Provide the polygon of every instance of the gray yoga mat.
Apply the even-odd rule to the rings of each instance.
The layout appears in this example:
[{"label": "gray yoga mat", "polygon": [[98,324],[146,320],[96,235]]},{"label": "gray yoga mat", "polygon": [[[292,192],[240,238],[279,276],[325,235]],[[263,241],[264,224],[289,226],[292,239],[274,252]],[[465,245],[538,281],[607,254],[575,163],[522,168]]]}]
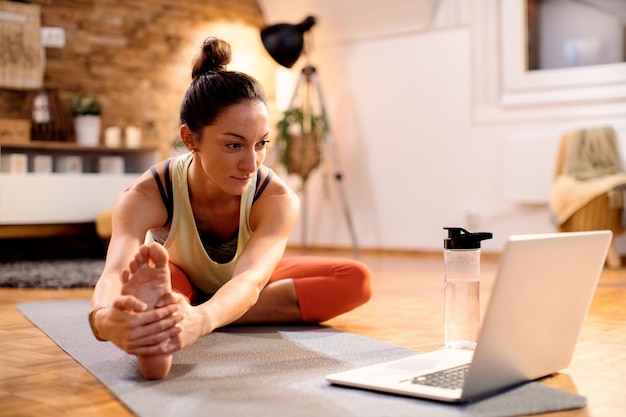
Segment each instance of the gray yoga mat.
[{"label": "gray yoga mat", "polygon": [[294,416],[339,416],[420,416],[443,417],[462,416],[483,417],[494,416],[503,417],[579,408],[587,405],[584,397],[546,387],[534,382],[477,402],[464,405],[452,405],[330,385],[323,379],[326,374],[377,362],[402,358],[416,352],[371,339],[322,326],[270,326],[225,328],[201,338],[193,345],[175,354],[171,374],[163,381],[146,381],[138,374],[135,357],[126,354],[112,344],[95,341],[87,322],[89,302],[85,300],[20,303],[16,308],[97,378],[131,410],[139,416],[252,416],[259,417]]}]

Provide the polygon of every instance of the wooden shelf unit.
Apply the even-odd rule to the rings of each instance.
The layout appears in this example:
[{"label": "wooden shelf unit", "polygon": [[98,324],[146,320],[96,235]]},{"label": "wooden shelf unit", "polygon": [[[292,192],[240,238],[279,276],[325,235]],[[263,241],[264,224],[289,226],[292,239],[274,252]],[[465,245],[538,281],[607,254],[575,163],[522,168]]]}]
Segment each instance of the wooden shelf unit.
[{"label": "wooden shelf unit", "polygon": [[[27,154],[29,172],[23,173],[0,172],[0,225],[33,225],[86,223],[94,221],[98,213],[112,207],[119,192],[130,184],[142,173],[159,160],[159,148],[132,148],[82,147],[70,142],[50,142],[32,141],[27,143],[0,143],[0,155],[15,154]],[[82,171],[74,173],[57,172],[56,162],[51,173],[32,172],[34,155],[50,155],[54,159],[60,156],[78,156],[82,162]],[[116,173],[99,173],[99,159],[103,156],[117,156],[123,158],[124,172]]]}]

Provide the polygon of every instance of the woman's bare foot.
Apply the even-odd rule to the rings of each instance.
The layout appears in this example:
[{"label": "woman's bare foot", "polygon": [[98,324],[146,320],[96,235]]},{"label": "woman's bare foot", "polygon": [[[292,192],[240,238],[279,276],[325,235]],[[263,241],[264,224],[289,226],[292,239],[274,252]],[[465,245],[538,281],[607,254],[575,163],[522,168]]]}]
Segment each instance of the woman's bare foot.
[{"label": "woman's bare foot", "polygon": [[[156,243],[140,246],[139,251],[129,265],[127,269],[122,272],[122,294],[135,296],[147,304],[149,309],[154,308],[158,300],[171,291],[171,278],[168,264],[169,260],[168,253],[162,245]],[[138,356],[138,365],[143,376],[148,379],[161,379],[167,376],[171,367],[172,359],[172,354],[152,356]]]},{"label": "woman's bare foot", "polygon": [[122,272],[122,288],[121,293],[124,295],[132,295],[138,298],[147,304],[149,309],[153,308],[158,300],[171,291],[171,280],[169,267],[168,265],[169,257],[167,252],[163,246],[157,243],[152,243],[148,245],[142,245],[127,269]]}]

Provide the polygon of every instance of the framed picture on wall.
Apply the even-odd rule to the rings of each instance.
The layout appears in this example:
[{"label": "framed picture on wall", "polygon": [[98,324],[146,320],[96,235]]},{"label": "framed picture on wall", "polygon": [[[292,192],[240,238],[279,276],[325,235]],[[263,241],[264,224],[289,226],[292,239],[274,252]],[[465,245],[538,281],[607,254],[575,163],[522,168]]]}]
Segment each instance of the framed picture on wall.
[{"label": "framed picture on wall", "polygon": [[21,3],[0,1],[0,87],[22,89],[40,88],[43,84],[43,78],[45,62],[40,40],[40,6]]}]

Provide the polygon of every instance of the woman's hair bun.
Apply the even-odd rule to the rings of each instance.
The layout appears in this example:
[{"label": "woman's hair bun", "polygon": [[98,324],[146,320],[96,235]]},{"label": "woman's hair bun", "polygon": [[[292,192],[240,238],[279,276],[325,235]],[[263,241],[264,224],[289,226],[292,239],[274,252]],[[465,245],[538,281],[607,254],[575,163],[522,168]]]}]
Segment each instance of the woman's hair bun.
[{"label": "woman's hair bun", "polygon": [[231,48],[230,44],[220,39],[209,37],[203,43],[201,50],[194,60],[192,71],[192,78],[195,79],[200,76],[212,72],[225,71],[227,66],[231,62],[232,56]]}]

